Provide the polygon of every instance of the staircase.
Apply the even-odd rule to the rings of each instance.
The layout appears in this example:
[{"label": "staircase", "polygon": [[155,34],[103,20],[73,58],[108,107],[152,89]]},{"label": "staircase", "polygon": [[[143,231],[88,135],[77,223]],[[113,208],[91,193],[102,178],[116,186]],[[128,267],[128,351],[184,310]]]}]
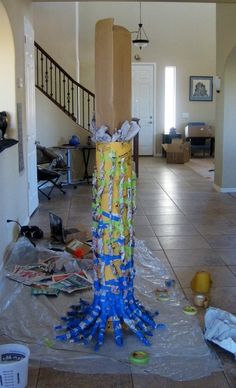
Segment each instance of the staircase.
[{"label": "staircase", "polygon": [[35,42],[35,86],[75,122],[82,128],[90,132],[90,126],[91,120],[95,111],[95,94],[90,91],[81,85],[76,81],[51,57],[39,44]]},{"label": "staircase", "polygon": [[[91,120],[95,111],[95,94],[90,91],[77,82],[41,47],[38,43],[34,42],[35,50],[35,86],[67,115],[83,129],[90,131]],[[135,167],[137,178],[138,176],[138,143],[139,137],[138,133],[133,140],[133,158],[135,162]]]}]

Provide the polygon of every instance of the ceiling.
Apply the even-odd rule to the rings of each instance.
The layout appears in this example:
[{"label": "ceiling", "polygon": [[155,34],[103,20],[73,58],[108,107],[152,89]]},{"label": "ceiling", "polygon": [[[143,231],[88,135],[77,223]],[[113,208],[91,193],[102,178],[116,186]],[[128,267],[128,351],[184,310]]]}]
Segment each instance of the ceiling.
[{"label": "ceiling", "polygon": [[[142,3],[147,2],[172,2],[199,3],[226,3],[231,4],[236,3],[236,0],[195,0],[184,0],[180,1],[176,0],[153,0],[142,0]],[[34,2],[70,2],[73,0],[31,0]],[[95,1],[99,2],[101,0],[80,0],[82,1],[75,0],[79,2],[84,2]],[[138,0],[128,0],[132,2],[138,2]],[[104,1],[115,2],[115,0],[114,0],[106,0]],[[118,0],[120,1],[124,1],[125,3],[125,0]]]}]

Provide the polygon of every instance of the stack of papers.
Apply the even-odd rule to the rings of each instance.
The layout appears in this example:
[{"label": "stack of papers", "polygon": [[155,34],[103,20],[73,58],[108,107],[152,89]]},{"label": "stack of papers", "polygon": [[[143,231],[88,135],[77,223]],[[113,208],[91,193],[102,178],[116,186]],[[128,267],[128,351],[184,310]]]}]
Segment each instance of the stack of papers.
[{"label": "stack of papers", "polygon": [[56,258],[52,258],[52,259],[35,265],[28,265],[24,266],[16,265],[13,272],[7,274],[6,276],[10,279],[31,287],[31,293],[34,295],[57,295],[61,292],[70,293],[87,289],[92,287],[93,282],[91,276],[84,270],[79,270],[74,272],[66,273],[58,273],[56,274],[51,271],[52,263],[53,259],[56,260]]}]

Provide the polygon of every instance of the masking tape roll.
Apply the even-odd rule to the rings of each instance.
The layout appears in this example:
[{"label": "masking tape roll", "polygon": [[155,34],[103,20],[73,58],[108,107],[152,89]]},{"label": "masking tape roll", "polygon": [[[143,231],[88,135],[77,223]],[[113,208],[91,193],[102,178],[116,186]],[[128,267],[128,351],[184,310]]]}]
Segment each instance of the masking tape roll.
[{"label": "masking tape roll", "polygon": [[132,364],[139,365],[144,365],[148,363],[149,361],[149,354],[147,352],[141,351],[137,350],[139,351],[136,351],[132,352],[129,358],[129,359]]},{"label": "masking tape roll", "polygon": [[168,301],[170,298],[169,293],[164,291],[162,292],[156,292],[156,296],[159,301]]},{"label": "masking tape roll", "polygon": [[193,306],[187,306],[183,308],[183,312],[188,315],[196,315],[197,313],[197,309]]}]

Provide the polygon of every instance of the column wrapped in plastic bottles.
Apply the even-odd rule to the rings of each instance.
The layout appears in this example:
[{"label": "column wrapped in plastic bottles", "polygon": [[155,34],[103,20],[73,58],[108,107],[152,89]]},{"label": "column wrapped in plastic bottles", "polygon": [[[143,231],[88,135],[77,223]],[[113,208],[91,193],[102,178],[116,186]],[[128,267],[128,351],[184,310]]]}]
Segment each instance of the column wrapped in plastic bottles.
[{"label": "column wrapped in plastic bottles", "polygon": [[113,288],[119,286],[120,282],[124,282],[124,278],[129,277],[130,281],[134,278],[131,269],[131,264],[133,260],[134,236],[133,223],[133,216],[135,209],[135,197],[136,179],[131,167],[131,143],[123,143],[113,142],[108,144],[101,143],[96,145],[96,171],[93,184],[93,232],[95,256],[99,267],[101,260],[105,258],[103,268],[97,274],[97,280],[100,285],[113,285]]},{"label": "column wrapped in plastic bottles", "polygon": [[135,175],[131,168],[132,158],[132,145],[130,141],[140,128],[135,122],[131,121],[131,39],[130,32],[123,27],[114,25],[114,19],[105,19],[97,22],[95,37],[95,56],[96,60],[95,75],[96,103],[96,120],[92,123],[93,133],[93,140],[96,144],[96,169],[93,180],[93,201],[92,205],[93,221],[92,233],[93,237],[94,283],[94,296],[92,304],[83,301],[77,306],[73,306],[65,319],[64,327],[58,325],[57,330],[66,330],[63,334],[58,334],[58,339],[65,340],[86,342],[96,338],[96,348],[103,344],[108,323],[113,329],[115,340],[118,345],[122,345],[122,330],[125,324],[144,344],[150,344],[145,335],[151,335],[151,329],[158,327],[152,317],[135,298],[133,285],[134,275],[133,255],[134,247],[134,239],[133,218],[135,207],[135,192],[136,188]]}]

